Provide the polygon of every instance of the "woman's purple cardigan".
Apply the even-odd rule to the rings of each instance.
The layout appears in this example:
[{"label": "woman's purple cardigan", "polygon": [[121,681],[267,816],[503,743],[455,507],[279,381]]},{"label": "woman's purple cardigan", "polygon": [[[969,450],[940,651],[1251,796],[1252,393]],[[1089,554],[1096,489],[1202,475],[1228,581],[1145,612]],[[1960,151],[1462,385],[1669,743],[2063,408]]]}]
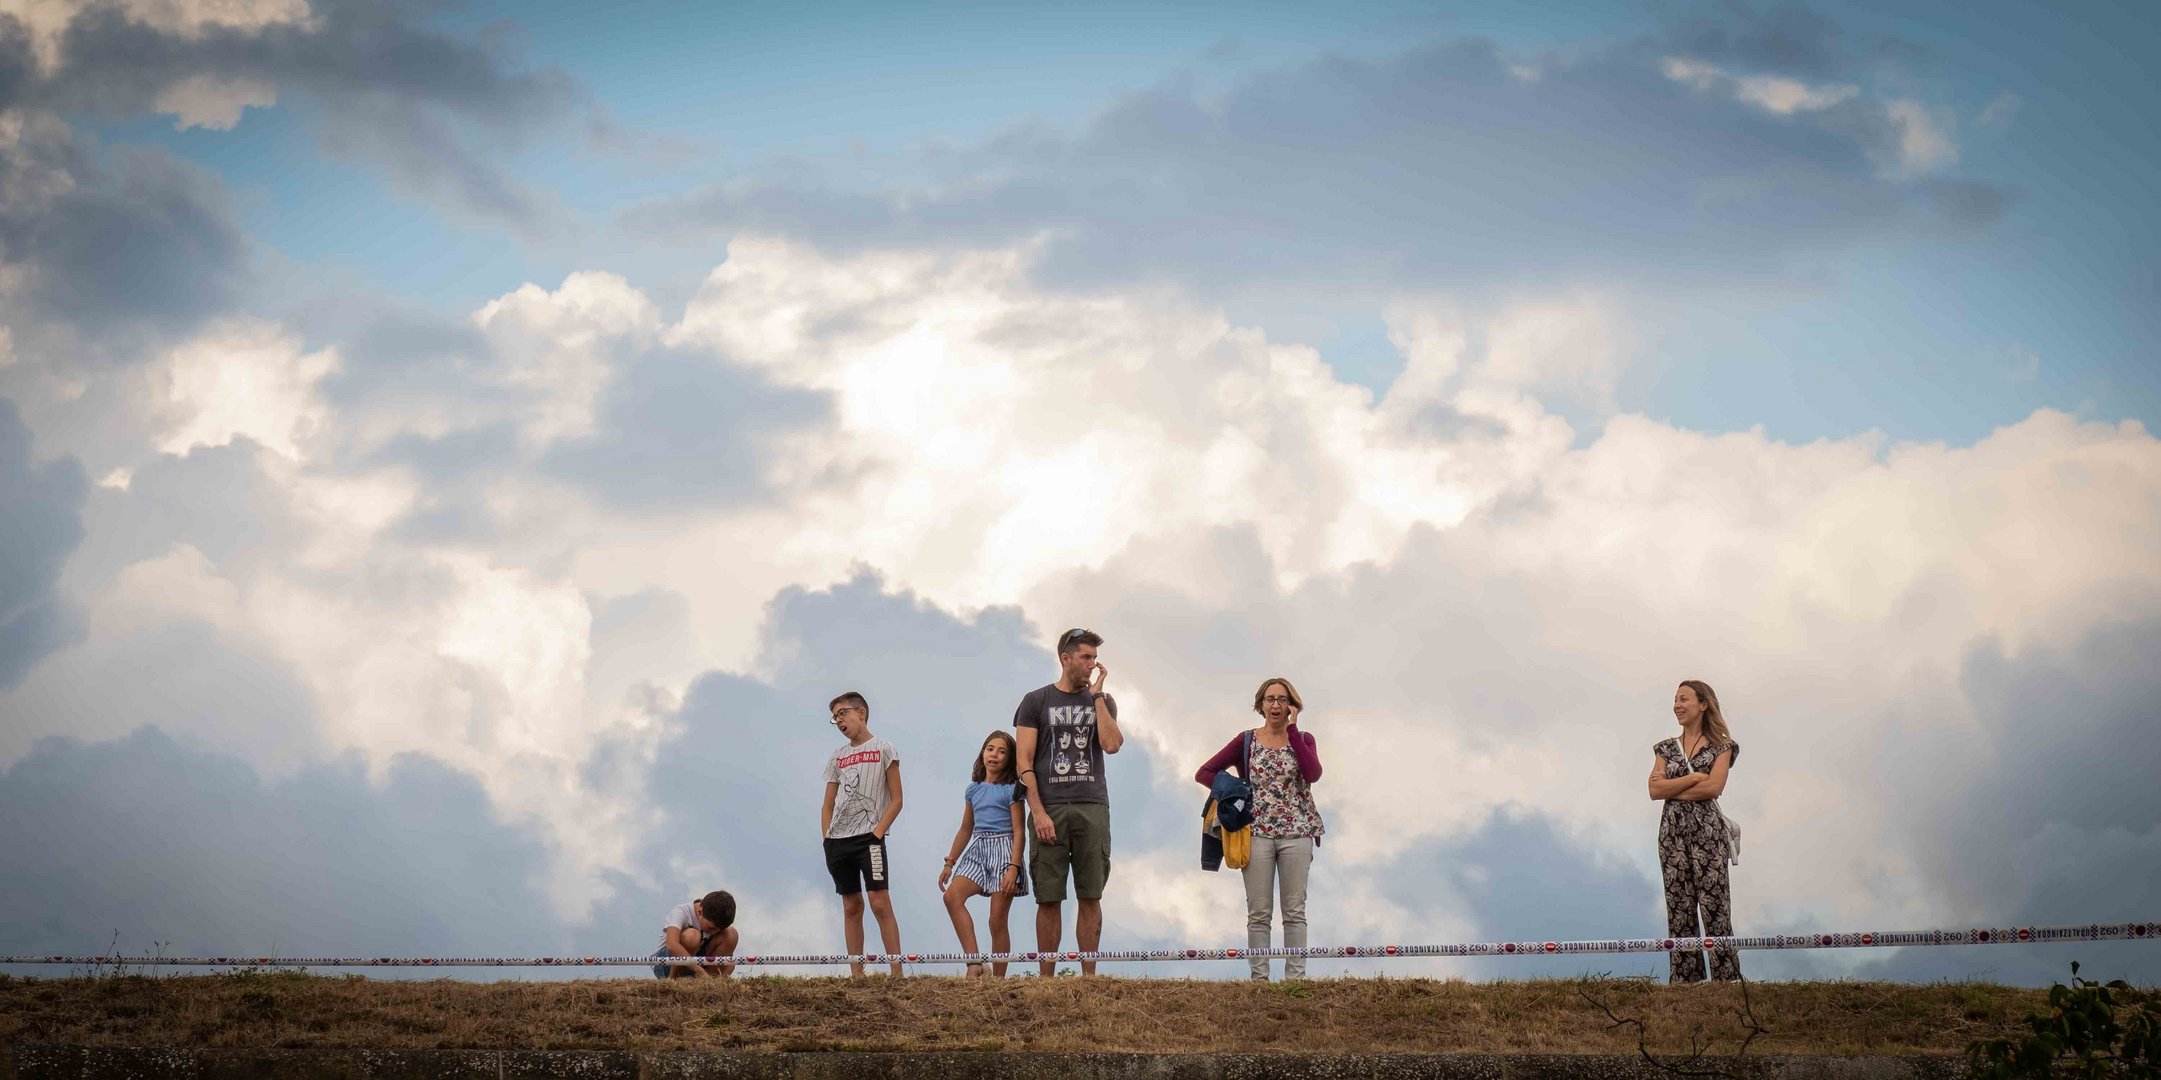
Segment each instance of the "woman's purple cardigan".
[{"label": "woman's purple cardigan", "polygon": [[[1211,787],[1217,774],[1226,769],[1237,767],[1241,777],[1251,783],[1252,777],[1244,776],[1242,743],[1246,735],[1242,732],[1202,766],[1194,778],[1204,787]],[[1301,732],[1295,722],[1287,726],[1287,735],[1303,779],[1310,784],[1321,778],[1323,769],[1317,754],[1316,742],[1313,736]]]}]

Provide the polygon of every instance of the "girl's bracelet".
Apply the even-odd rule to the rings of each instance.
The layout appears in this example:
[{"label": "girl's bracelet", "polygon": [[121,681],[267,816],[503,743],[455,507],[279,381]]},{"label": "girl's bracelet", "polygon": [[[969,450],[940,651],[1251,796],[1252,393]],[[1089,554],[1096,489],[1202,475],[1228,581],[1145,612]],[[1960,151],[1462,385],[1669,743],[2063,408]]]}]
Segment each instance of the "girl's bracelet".
[{"label": "girl's bracelet", "polygon": [[944,865],[950,866],[955,864],[955,859],[948,857],[943,860]]}]

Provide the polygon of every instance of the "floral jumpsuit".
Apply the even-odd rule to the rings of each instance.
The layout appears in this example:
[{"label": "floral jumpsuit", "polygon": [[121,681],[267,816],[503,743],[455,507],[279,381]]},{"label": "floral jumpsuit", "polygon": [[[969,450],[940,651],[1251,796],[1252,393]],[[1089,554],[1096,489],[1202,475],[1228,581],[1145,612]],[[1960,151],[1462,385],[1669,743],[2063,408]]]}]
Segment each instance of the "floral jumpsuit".
[{"label": "floral jumpsuit", "polygon": [[[1668,916],[1668,933],[1676,938],[1725,937],[1732,935],[1727,839],[1715,800],[1693,801],[1665,800],[1658,835],[1660,861]],[[1698,982],[1705,977],[1702,948],[1676,948],[1670,955],[1670,982]],[[1657,742],[1653,753],[1664,760],[1666,780],[1688,775],[1680,750],[1679,738]],[[1730,741],[1721,746],[1703,746],[1691,759],[1695,772],[1709,773],[1717,757],[1730,751],[1729,770],[1738,759],[1738,744]],[[1711,976],[1722,981],[1740,978],[1737,954],[1727,949],[1712,950]],[[1696,924],[1700,906],[1702,923],[1700,932]]]}]

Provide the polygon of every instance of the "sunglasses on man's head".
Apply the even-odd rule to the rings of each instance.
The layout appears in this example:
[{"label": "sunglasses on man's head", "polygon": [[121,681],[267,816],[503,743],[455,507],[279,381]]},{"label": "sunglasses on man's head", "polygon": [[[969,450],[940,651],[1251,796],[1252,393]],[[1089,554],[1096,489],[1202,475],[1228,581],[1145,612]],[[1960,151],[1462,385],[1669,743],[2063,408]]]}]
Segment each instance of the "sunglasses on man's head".
[{"label": "sunglasses on man's head", "polygon": [[1058,647],[1062,652],[1073,640],[1089,635],[1090,631],[1083,628],[1075,628],[1067,631],[1059,638]]}]

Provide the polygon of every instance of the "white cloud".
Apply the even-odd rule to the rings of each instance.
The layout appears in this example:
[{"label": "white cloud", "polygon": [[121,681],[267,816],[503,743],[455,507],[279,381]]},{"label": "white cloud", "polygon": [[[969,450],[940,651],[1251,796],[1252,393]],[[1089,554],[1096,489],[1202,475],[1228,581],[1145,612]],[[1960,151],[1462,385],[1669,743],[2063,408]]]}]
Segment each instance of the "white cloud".
[{"label": "white cloud", "polygon": [[[962,608],[1001,602],[1047,575],[1097,563],[1142,534],[1251,525],[1287,582],[1385,555],[1417,521],[1452,523],[1483,490],[1507,481],[1488,466],[1524,467],[1523,445],[1489,440],[1435,445],[1396,416],[1374,411],[1366,390],[1339,382],[1311,348],[1284,346],[1168,300],[1056,297],[1018,285],[1024,251],[940,256],[877,254],[841,262],[771,240],[738,240],[671,336],[763,368],[771,378],[835,395],[839,431],[807,440],[794,457],[805,474],[841,472],[866,477],[850,497],[808,500],[798,509],[823,523],[790,522],[792,552],[819,555],[834,575],[853,563],[902,568],[910,586]],[[1466,393],[1446,402],[1505,429],[1533,432],[1532,446],[1565,446],[1567,429],[1513,395]],[[1538,374],[1537,362],[1504,348],[1495,384]],[[1146,506],[1140,514],[1071,514],[1067,506]],[[881,527],[866,536],[856,523],[873,520]]]},{"label": "white cloud", "polygon": [[238,124],[244,110],[249,107],[266,107],[276,104],[277,94],[275,87],[255,80],[198,74],[174,84],[159,92],[154,101],[156,111],[176,116],[175,126],[178,131],[200,126],[210,130],[230,130]]},{"label": "white cloud", "polygon": [[[1909,99],[1863,99],[1859,87],[1849,84],[1811,84],[1784,76],[1736,75],[1710,63],[1682,57],[1666,57],[1659,67],[1666,78],[1698,92],[1725,96],[1777,116],[1793,117],[1821,112],[1861,99],[1896,135],[1891,143],[1873,151],[1882,168],[1893,177],[1912,177],[1936,171],[1957,162],[1956,112]],[[2015,96],[1997,99],[1982,116],[1983,127],[2007,120],[2018,104]]]},{"label": "white cloud", "polygon": [[1792,78],[1777,76],[1734,76],[1713,64],[1681,57],[1667,57],[1661,63],[1661,70],[1668,79],[1700,92],[1721,90],[1738,100],[1778,115],[1820,111],[1850,100],[1859,94],[1859,88],[1850,84],[1812,85]]},{"label": "white cloud", "polygon": [[1885,106],[1887,113],[1899,131],[1898,148],[1898,165],[1903,174],[1912,175],[1934,171],[1957,162],[1958,152],[1952,133],[1956,124],[1956,114],[1947,109],[1932,107],[1910,100],[1891,100]]},{"label": "white cloud", "polygon": [[314,394],[316,382],[337,369],[337,355],[329,349],[303,355],[300,339],[269,322],[245,318],[221,321],[190,342],[173,349],[162,368],[167,385],[168,425],[158,447],[166,453],[183,453],[197,446],[225,446],[236,438],[249,438],[288,457],[300,457],[302,445],[322,422],[326,411]]},{"label": "white cloud", "polygon": [[1738,80],[1737,96],[1742,100],[1780,115],[1818,111],[1839,104],[1856,96],[1859,88],[1849,84],[1836,84],[1824,86],[1811,86],[1797,80],[1770,76],[1755,76]]},{"label": "white cloud", "polygon": [[484,305],[472,318],[495,347],[501,360],[493,373],[500,382],[525,393],[529,398],[518,419],[527,440],[538,444],[591,431],[595,403],[612,370],[611,348],[649,346],[655,339],[662,323],[657,307],[618,275],[596,272],[573,273],[552,293],[530,284]]},{"label": "white cloud", "polygon": [[78,14],[93,8],[115,8],[130,21],[167,33],[196,37],[211,29],[254,30],[283,25],[307,25],[314,18],[306,0],[0,0],[0,12],[18,17],[31,32],[33,45],[41,65],[49,70],[63,60],[60,50],[67,26]]},{"label": "white cloud", "polygon": [[1398,298],[1384,308],[1391,341],[1406,357],[1405,371],[1391,387],[1383,411],[1402,414],[1446,400],[1449,387],[1495,395],[1526,395],[1537,399],[1576,402],[1609,412],[1613,409],[1617,381],[1633,342],[1625,319],[1615,303],[1593,294],[1517,301],[1483,313],[1465,312],[1446,298]]},{"label": "white cloud", "polygon": [[1682,57],[1667,57],[1662,60],[1661,69],[1668,79],[1687,85],[1699,91],[1707,91],[1717,86],[1725,76],[1724,72],[1715,65]]}]

